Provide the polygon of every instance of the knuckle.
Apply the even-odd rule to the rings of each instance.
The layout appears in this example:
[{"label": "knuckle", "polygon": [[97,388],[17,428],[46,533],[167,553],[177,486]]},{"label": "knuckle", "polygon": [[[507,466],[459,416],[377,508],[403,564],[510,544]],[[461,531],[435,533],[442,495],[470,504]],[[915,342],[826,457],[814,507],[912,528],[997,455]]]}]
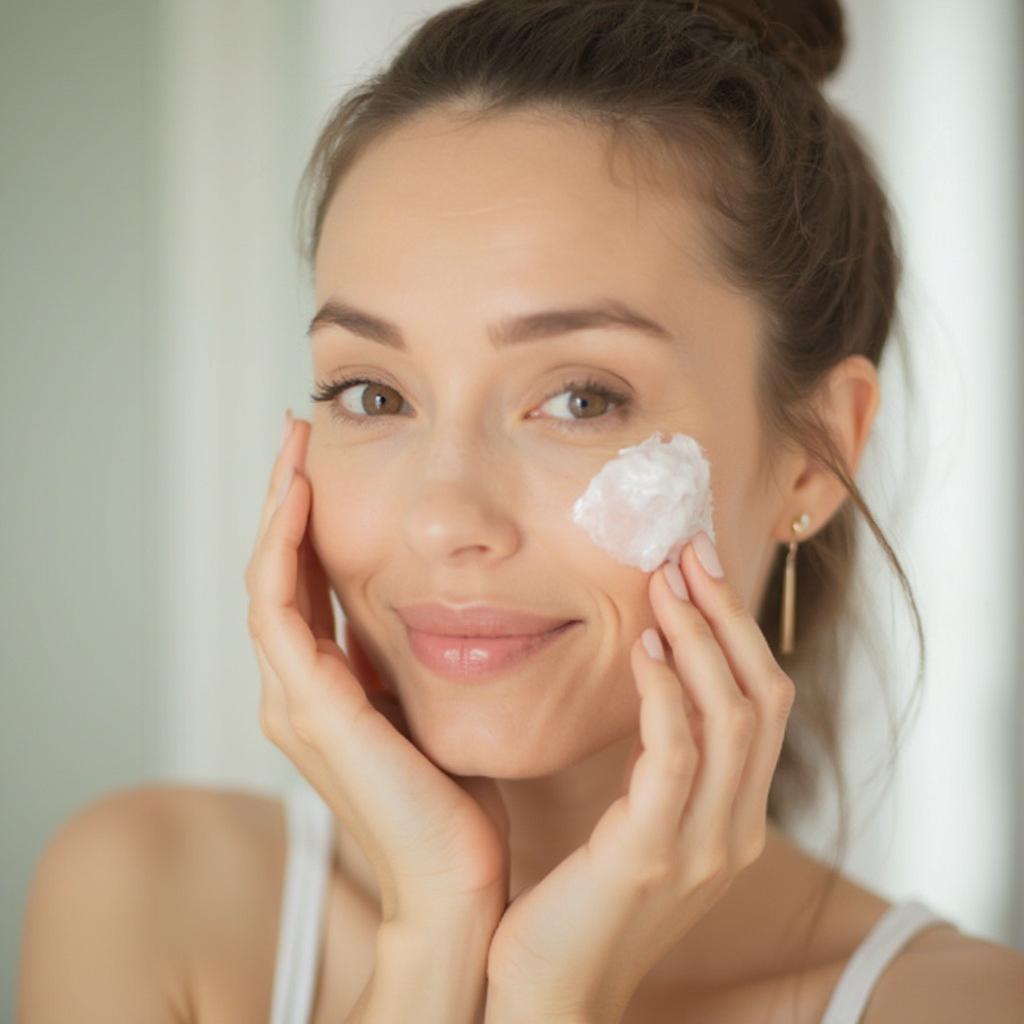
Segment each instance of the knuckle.
[{"label": "knuckle", "polygon": [[633,881],[637,889],[641,892],[662,892],[673,875],[674,867],[665,857],[651,857],[644,860],[642,864],[636,867],[633,874]]},{"label": "knuckle", "polygon": [[788,717],[795,701],[796,687],[792,680],[780,670],[776,675],[770,686],[769,704],[774,711],[777,720],[785,721]]},{"label": "knuckle", "polygon": [[265,624],[264,616],[258,602],[254,600],[250,603],[247,615],[247,626],[251,639],[258,639],[262,636]]},{"label": "knuckle", "polygon": [[260,727],[262,733],[265,737],[273,742],[277,743],[282,734],[280,723],[278,716],[272,712],[265,702],[261,705],[259,717]]},{"label": "knuckle", "polygon": [[748,613],[746,603],[737,590],[729,584],[723,583],[720,587],[720,602],[723,613],[730,619],[736,619],[746,617]]},{"label": "knuckle", "polygon": [[690,616],[689,630],[692,635],[701,640],[714,640],[714,633],[708,621],[700,613]]},{"label": "knuckle", "polygon": [[663,625],[659,624],[659,627],[669,645],[674,647],[682,643],[685,630],[674,622],[670,622]]},{"label": "knuckle", "polygon": [[658,761],[664,770],[673,775],[683,777],[688,776],[693,770],[695,763],[695,758],[693,748],[688,746],[675,746],[659,756]]},{"label": "knuckle", "polygon": [[734,703],[729,712],[729,730],[736,743],[743,745],[750,741],[754,734],[757,722],[756,713],[748,701],[744,699]]},{"label": "knuckle", "polygon": [[790,677],[780,670],[776,678],[773,689],[776,701],[788,711],[794,702],[796,694],[796,688],[794,683]]},{"label": "knuckle", "polygon": [[293,732],[301,741],[310,746],[316,746],[317,728],[315,716],[311,715],[306,707],[299,707],[291,711],[289,715],[290,725]]},{"label": "knuckle", "polygon": [[764,852],[766,845],[766,829],[763,827],[755,833],[753,838],[749,840],[745,848],[741,853],[740,862],[743,867],[748,867],[757,862]]},{"label": "knuckle", "polygon": [[700,853],[696,855],[691,868],[696,885],[701,886],[714,884],[727,876],[728,872],[728,863],[727,852],[723,846],[719,845],[707,847]]}]

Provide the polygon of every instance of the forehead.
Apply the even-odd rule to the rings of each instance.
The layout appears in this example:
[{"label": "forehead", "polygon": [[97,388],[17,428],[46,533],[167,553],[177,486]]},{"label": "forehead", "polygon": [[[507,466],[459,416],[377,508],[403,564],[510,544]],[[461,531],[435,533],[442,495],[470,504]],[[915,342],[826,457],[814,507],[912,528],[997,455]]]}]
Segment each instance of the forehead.
[{"label": "forehead", "polygon": [[468,125],[453,114],[434,113],[412,120],[372,144],[351,166],[332,197],[324,219],[315,267],[316,297],[321,302],[339,290],[354,301],[393,305],[398,295],[440,290],[465,304],[472,297],[502,306],[584,293],[611,293],[639,303],[662,301],[665,316],[673,302],[692,300],[708,276],[698,208],[682,191],[657,190],[637,178],[627,152],[616,156],[612,167],[608,134],[568,120],[534,114],[504,114]]}]

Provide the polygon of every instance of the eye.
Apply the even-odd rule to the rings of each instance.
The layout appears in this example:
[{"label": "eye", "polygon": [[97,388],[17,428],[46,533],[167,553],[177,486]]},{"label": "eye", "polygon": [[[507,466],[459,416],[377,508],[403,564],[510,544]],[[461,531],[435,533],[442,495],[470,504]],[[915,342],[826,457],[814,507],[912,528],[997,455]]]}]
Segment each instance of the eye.
[{"label": "eye", "polygon": [[[363,426],[389,412],[393,414],[401,408],[402,401],[398,391],[381,381],[364,377],[348,377],[337,380],[320,383],[310,397],[315,402],[328,402],[332,417],[343,422]],[[560,398],[560,406],[571,414],[565,419],[553,417],[563,430],[593,429],[595,425],[587,421],[622,420],[632,405],[632,399],[591,379],[565,381],[559,390],[547,398],[540,408]],[[365,387],[361,396],[353,398],[348,405],[344,400],[345,392],[358,387]],[[570,395],[568,400],[561,399],[561,395]]]},{"label": "eye", "polygon": [[[363,425],[370,419],[379,418],[376,414],[380,412],[393,412],[396,406],[401,407],[401,401],[396,390],[378,380],[364,377],[351,377],[318,384],[317,389],[309,397],[315,402],[328,402],[331,415],[338,420]],[[362,385],[366,390],[348,406],[343,403],[344,392]],[[370,415],[362,415],[356,410],[362,410]]]},{"label": "eye", "polygon": [[[556,408],[566,409],[572,414],[579,412],[579,416],[572,415],[563,423],[567,423],[566,429],[579,429],[580,421],[608,419],[607,411],[611,408],[614,418],[621,419],[631,404],[631,400],[628,396],[608,388],[594,380],[587,379],[582,381],[568,381],[562,385],[561,389],[545,401],[543,405],[557,402]],[[569,395],[568,400],[562,399],[562,395]],[[589,428],[591,424],[585,424],[583,428]]]}]

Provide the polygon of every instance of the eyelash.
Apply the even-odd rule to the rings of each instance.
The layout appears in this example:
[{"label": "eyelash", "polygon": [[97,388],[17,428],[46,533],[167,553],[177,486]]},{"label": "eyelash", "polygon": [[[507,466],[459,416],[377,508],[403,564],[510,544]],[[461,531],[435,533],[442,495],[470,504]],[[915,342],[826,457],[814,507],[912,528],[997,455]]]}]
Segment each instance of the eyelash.
[{"label": "eyelash", "polygon": [[[621,419],[627,414],[632,404],[632,399],[627,395],[617,392],[590,378],[579,380],[568,380],[545,398],[543,404],[565,391],[590,391],[614,403],[614,407],[608,415],[588,419],[566,420],[554,419],[560,428],[571,431],[595,429],[602,421],[610,418]],[[340,421],[363,427],[375,420],[390,417],[382,416],[354,416],[342,411],[334,399],[349,387],[361,384],[373,384],[391,387],[383,381],[361,376],[354,376],[320,383],[310,397],[314,402],[328,402],[331,416]]]}]

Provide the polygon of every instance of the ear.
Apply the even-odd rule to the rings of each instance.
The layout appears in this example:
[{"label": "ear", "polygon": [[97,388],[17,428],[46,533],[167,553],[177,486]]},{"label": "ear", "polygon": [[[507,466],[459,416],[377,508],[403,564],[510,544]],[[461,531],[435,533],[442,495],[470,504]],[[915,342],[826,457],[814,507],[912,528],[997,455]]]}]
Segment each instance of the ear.
[{"label": "ear", "polygon": [[[851,476],[855,476],[881,400],[878,373],[873,363],[861,354],[846,358],[832,369],[816,401],[816,407],[830,428]],[[848,496],[846,489],[815,457],[808,453],[799,466],[774,535],[780,542],[786,543],[795,538],[790,523],[805,511],[809,514],[811,523],[803,538],[818,531],[835,513]]]}]

